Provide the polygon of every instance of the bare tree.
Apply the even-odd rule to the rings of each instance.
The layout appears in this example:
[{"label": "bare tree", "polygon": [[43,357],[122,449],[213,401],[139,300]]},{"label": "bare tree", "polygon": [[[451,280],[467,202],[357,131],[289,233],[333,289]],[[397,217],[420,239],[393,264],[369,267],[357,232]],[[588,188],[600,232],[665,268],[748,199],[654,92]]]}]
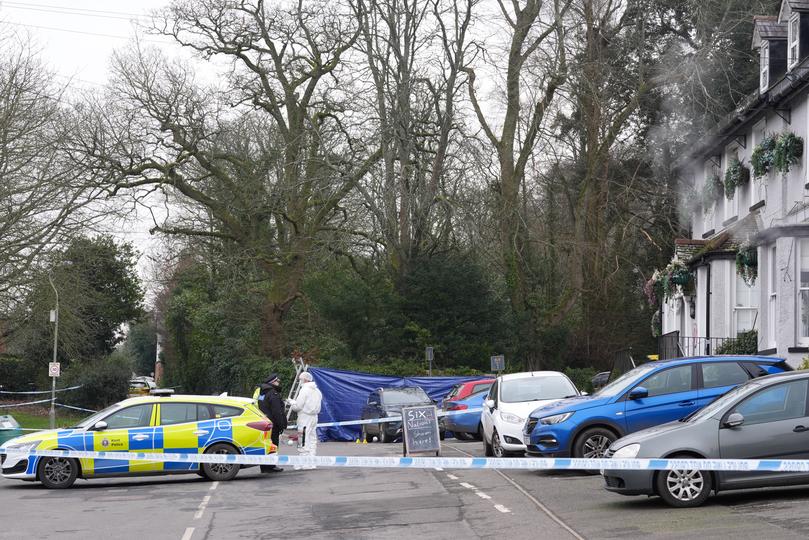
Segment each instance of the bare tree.
[{"label": "bare tree", "polygon": [[318,0],[267,4],[262,0],[176,0],[153,30],[169,36],[204,59],[217,58],[229,66],[217,89],[199,87],[189,66],[168,62],[158,54],[140,51],[115,58],[116,81],[109,100],[93,110],[101,119],[83,140],[88,163],[114,194],[121,190],[158,189],[186,209],[180,216],[157,224],[152,231],[198,238],[212,238],[229,245],[264,278],[266,301],[262,318],[264,351],[277,357],[284,352],[282,320],[299,296],[305,269],[322,244],[346,217],[339,205],[382,155],[365,141],[372,139],[375,126],[352,110],[354,81],[343,65],[360,34],[355,22],[362,12],[362,5]]},{"label": "bare tree", "polygon": [[374,100],[370,105],[378,116],[380,125],[382,162],[360,187],[396,279],[407,274],[411,261],[445,243],[451,229],[452,209],[445,196],[452,191],[453,181],[446,168],[454,143],[453,134],[460,123],[455,111],[464,80],[462,70],[467,60],[469,44],[468,33],[476,0],[370,0],[362,20],[362,38],[358,44],[366,56],[367,68],[373,82]]},{"label": "bare tree", "polygon": [[63,247],[72,236],[89,228],[98,216],[88,210],[97,193],[89,189],[82,172],[71,167],[67,151],[71,114],[63,102],[63,89],[54,85],[52,75],[30,49],[24,36],[7,36],[0,40],[0,109],[0,243],[0,311],[8,312],[25,296],[21,293],[30,283],[37,268],[47,263],[49,254]]},{"label": "bare tree", "polygon": [[536,326],[536,317],[541,308],[551,312],[553,320],[563,317],[573,304],[567,297],[557,309],[548,310],[538,304],[530,282],[531,260],[529,234],[522,196],[525,188],[526,169],[532,156],[543,124],[557,94],[567,75],[564,16],[569,6],[569,0],[555,0],[549,5],[540,0],[513,1],[508,4],[503,0],[497,0],[501,15],[510,30],[507,56],[504,67],[504,100],[502,117],[495,119],[488,116],[478,96],[475,71],[470,67],[465,68],[469,76],[469,97],[476,116],[488,141],[496,151],[499,168],[495,189],[498,196],[496,211],[498,215],[502,250],[502,258],[511,306],[519,320],[530,327]]}]

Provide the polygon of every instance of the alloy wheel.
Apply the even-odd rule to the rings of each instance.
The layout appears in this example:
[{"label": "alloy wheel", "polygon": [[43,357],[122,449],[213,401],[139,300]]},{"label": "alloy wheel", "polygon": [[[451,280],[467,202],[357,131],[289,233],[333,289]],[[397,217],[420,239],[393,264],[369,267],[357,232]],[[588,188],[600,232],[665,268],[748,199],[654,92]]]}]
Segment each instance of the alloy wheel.
[{"label": "alloy wheel", "polygon": [[671,496],[680,501],[689,502],[697,498],[702,492],[705,486],[705,481],[702,473],[698,470],[670,470],[666,477],[666,487]]},{"label": "alloy wheel", "polygon": [[[211,463],[210,468],[211,472],[222,475],[226,475],[230,473],[234,467],[239,466],[235,464],[219,463]],[[225,455],[233,453],[224,448],[222,448],[210,453],[214,454],[221,455],[223,454]]]},{"label": "alloy wheel", "polygon": [[595,434],[586,439],[583,446],[583,458],[594,459],[605,457],[607,451],[612,441],[606,436],[599,434]]},{"label": "alloy wheel", "polygon": [[505,457],[505,452],[501,445],[500,441],[499,436],[496,430],[493,430],[492,445],[494,456],[500,458]]},{"label": "alloy wheel", "polygon": [[69,480],[72,474],[72,464],[67,458],[52,458],[45,463],[43,473],[47,480],[54,484],[61,484]]}]

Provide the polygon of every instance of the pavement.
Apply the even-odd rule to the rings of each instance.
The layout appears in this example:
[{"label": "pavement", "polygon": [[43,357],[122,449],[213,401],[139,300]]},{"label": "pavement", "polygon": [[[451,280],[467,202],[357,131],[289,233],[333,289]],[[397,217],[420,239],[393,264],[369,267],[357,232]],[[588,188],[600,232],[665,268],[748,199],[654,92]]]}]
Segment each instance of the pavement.
[{"label": "pavement", "polygon": [[[620,496],[602,490],[600,477],[582,473],[555,471],[434,470],[322,468],[262,475],[256,467],[242,470],[234,481],[212,483],[193,475],[78,481],[71,490],[49,491],[36,484],[0,479],[0,539],[34,538],[85,539],[92,537],[187,540],[245,538],[285,539],[306,537],[315,539],[488,538],[596,539],[601,538],[712,539],[806,538],[809,534],[809,518],[804,510],[809,500],[809,488],[771,489],[721,494],[699,509],[671,510],[657,498]],[[320,443],[320,455],[400,455],[400,444]],[[447,456],[483,455],[482,443],[446,440],[442,453]]]}]

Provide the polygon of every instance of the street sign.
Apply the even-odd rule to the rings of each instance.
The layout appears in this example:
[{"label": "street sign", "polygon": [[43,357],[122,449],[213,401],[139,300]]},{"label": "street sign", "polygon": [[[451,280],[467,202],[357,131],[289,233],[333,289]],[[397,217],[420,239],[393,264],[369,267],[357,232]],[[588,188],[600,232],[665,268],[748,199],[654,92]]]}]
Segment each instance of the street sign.
[{"label": "street sign", "polygon": [[505,362],[504,355],[498,355],[494,356],[491,356],[491,372],[499,372],[505,370]]},{"label": "street sign", "polygon": [[433,347],[429,346],[428,345],[425,349],[425,355],[428,365],[428,370],[429,376],[432,376],[432,365],[434,357],[434,354]]},{"label": "street sign", "polygon": [[48,376],[51,377],[60,377],[60,363],[58,362],[49,362],[48,369]]},{"label": "street sign", "polygon": [[404,407],[402,411],[403,443],[405,457],[414,453],[430,452],[439,455],[441,447],[440,442],[438,422],[435,405]]}]

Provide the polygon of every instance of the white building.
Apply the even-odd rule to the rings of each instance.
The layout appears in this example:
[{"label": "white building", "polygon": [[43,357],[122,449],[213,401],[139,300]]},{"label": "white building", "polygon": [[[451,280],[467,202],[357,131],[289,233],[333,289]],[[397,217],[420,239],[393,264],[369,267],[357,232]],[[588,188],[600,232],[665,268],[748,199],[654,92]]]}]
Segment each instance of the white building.
[{"label": "white building", "polygon": [[[784,357],[795,367],[809,354],[809,166],[805,150],[784,173],[771,164],[768,172],[757,178],[752,172],[753,151],[769,137],[777,138],[791,132],[806,142],[809,134],[809,1],[784,0],[777,17],[756,17],[753,44],[760,57],[760,88],[702,139],[691,154],[689,163],[681,168],[683,180],[699,194],[716,174],[722,180],[735,158],[751,170],[749,181],[737,187],[732,197],[721,196],[713,202],[702,202],[693,212],[690,225],[691,239],[677,239],[675,258],[687,264],[695,277],[693,290],[669,299],[662,307],[662,329],[664,333],[677,332],[681,354],[702,354],[716,351],[717,343],[751,329],[758,331],[758,354]],[[758,261],[758,277],[751,287],[737,274],[736,257],[739,244],[752,242]],[[783,149],[796,149],[781,138]]]}]

